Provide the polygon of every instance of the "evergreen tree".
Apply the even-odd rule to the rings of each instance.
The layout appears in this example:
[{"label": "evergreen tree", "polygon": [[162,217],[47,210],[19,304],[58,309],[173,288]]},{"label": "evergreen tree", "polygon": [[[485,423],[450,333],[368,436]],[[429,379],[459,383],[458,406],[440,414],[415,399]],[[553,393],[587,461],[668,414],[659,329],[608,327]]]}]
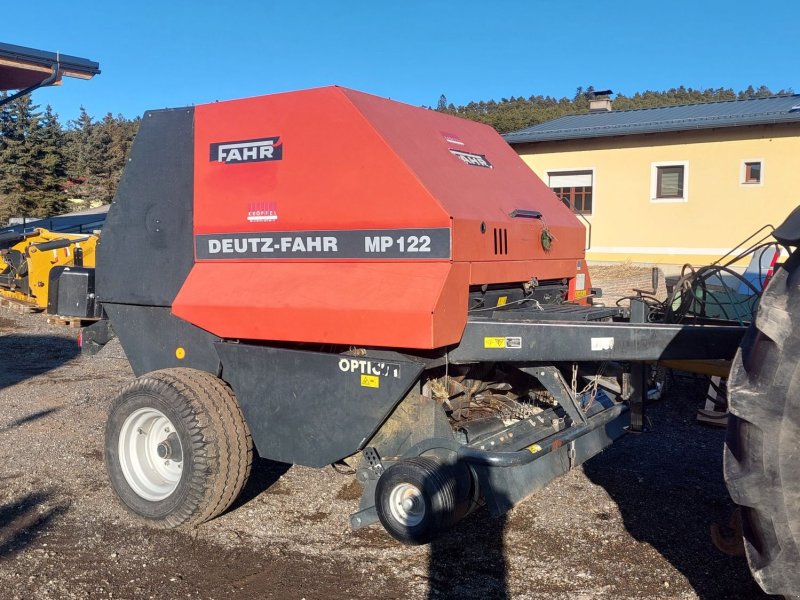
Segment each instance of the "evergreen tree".
[{"label": "evergreen tree", "polygon": [[100,164],[100,153],[95,145],[96,137],[94,133],[96,124],[83,106],[81,106],[78,118],[68,123],[67,141],[66,146],[68,161],[67,173],[69,182],[69,195],[73,201],[78,200],[76,208],[89,208],[92,201],[93,176],[98,169],[103,168]]},{"label": "evergreen tree", "polygon": [[43,217],[61,214],[68,211],[69,207],[64,189],[66,178],[66,159],[64,155],[64,148],[65,144],[64,133],[56,115],[48,104],[37,126],[31,133],[31,145],[35,167],[33,178],[36,187],[28,193],[36,206],[35,215]]},{"label": "evergreen tree", "polygon": [[36,200],[30,193],[37,189],[36,174],[36,152],[31,135],[37,126],[39,114],[35,112],[38,107],[32,103],[30,96],[23,96],[4,106],[2,121],[2,131],[3,143],[0,152],[0,164],[2,164],[2,178],[0,178],[0,218],[6,222],[10,216],[30,217],[38,214]]},{"label": "evergreen tree", "polygon": [[[563,97],[559,99],[541,96],[531,96],[527,98],[503,98],[498,102],[493,100],[474,102],[461,106],[448,105],[444,107],[439,103],[436,110],[487,124],[493,127],[502,134],[568,115],[585,113],[589,108],[589,97],[594,90],[593,86],[579,86],[572,98]],[[642,109],[666,106],[730,100],[774,95],[768,87],[760,86],[757,90],[751,86],[738,94],[729,88],[711,88],[700,90],[682,86],[663,91],[654,91],[648,90],[629,96],[618,94],[614,101],[614,110]],[[781,90],[778,94],[793,93],[789,90]]]}]

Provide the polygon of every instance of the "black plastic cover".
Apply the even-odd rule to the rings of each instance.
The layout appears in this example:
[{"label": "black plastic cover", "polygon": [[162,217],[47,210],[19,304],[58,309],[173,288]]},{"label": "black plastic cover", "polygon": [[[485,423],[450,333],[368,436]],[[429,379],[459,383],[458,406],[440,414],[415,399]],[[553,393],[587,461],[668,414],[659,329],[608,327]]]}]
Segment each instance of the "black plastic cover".
[{"label": "black plastic cover", "polygon": [[192,232],[193,214],[193,108],[145,112],[117,192],[105,222],[97,253],[97,282],[98,296],[103,303],[135,304],[170,307],[193,265],[194,251]]}]

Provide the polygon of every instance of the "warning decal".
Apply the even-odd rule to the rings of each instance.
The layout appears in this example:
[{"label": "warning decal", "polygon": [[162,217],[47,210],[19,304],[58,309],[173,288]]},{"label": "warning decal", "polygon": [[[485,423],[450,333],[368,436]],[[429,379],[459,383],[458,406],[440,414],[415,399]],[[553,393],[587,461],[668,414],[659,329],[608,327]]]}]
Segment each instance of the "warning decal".
[{"label": "warning decal", "polygon": [[513,337],[484,337],[484,348],[489,349],[518,349],[522,347],[521,341],[521,337]]}]

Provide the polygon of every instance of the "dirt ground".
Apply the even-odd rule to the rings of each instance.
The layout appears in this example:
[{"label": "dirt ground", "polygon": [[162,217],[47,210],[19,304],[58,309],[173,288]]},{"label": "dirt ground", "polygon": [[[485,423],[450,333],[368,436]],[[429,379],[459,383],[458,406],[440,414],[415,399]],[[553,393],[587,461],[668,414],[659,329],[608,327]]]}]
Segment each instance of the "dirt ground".
[{"label": "dirt ground", "polygon": [[694,382],[676,379],[670,396],[650,408],[651,433],[627,436],[606,451],[516,507],[502,519],[492,519],[479,510],[442,539],[427,547],[401,547],[378,527],[352,533],[347,516],[356,509],[360,490],[354,479],[329,469],[317,470],[259,461],[243,496],[226,515],[190,531],[155,531],[143,526],[122,509],[106,481],[102,458],[103,430],[110,399],[133,376],[119,347],[109,346],[98,357],[79,356],[73,329],[47,324],[40,315],[20,315],[0,307],[0,599],[91,598],[167,599],[188,598],[218,599],[483,598],[555,599],[694,598],[746,599],[764,597],[752,581],[743,558],[731,558],[714,549],[709,536],[710,524],[726,522],[732,508],[720,474],[724,432],[697,425],[693,415],[700,402]]}]

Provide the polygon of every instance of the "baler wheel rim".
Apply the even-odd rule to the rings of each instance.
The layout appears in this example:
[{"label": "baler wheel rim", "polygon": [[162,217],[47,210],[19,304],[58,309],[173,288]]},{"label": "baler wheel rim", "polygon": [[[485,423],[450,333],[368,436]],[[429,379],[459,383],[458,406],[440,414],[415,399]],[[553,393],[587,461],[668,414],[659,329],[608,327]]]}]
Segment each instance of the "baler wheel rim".
[{"label": "baler wheel rim", "polygon": [[[177,488],[181,478],[183,462],[180,438],[174,435],[175,426],[161,411],[150,407],[143,407],[130,414],[122,425],[119,437],[119,450],[120,464],[124,477],[133,490],[141,497],[151,501],[163,500],[172,494]],[[159,455],[159,445],[163,448],[171,434],[177,443],[179,460],[171,455],[163,458]]]},{"label": "baler wheel rim", "polygon": [[410,527],[416,526],[424,520],[426,513],[426,508],[422,490],[414,484],[406,482],[401,482],[394,487],[389,493],[389,509],[394,519],[405,526]]}]

